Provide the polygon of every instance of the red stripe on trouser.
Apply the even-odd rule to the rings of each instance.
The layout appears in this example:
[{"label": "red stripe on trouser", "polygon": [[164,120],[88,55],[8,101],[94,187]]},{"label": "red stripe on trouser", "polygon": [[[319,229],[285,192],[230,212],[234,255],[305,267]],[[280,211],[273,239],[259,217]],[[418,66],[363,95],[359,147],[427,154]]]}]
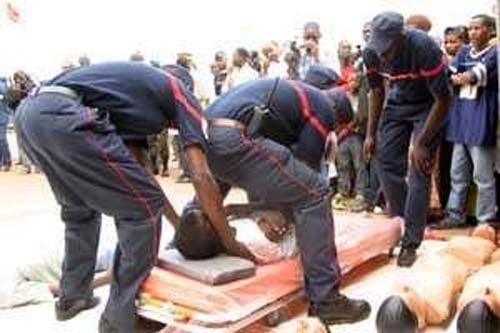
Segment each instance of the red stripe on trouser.
[{"label": "red stripe on trouser", "polygon": [[[143,197],[131,181],[129,181],[124,173],[121,169],[118,163],[111,161],[108,155],[105,151],[99,144],[95,137],[95,135],[89,128],[86,132],[91,139],[94,145],[98,150],[101,153],[102,157],[108,166],[117,176],[119,180],[129,188],[132,192],[135,201],[141,206],[142,206],[149,216],[150,223],[153,228],[153,232],[152,257],[152,262],[155,263],[157,255],[159,243],[158,227],[155,222],[156,220],[152,210],[146,198]],[[87,107],[85,114],[85,118],[87,123],[91,123],[90,111]]]},{"label": "red stripe on trouser", "polygon": [[271,152],[262,147],[259,143],[254,140],[251,140],[244,136],[242,136],[243,144],[249,147],[253,146],[257,148],[261,152],[261,156],[267,160],[273,163],[277,166],[279,172],[283,174],[287,178],[289,179],[295,184],[307,192],[308,194],[320,197],[322,196],[318,189],[311,187],[304,183],[296,179],[286,168],[283,164],[278,157],[277,157]]}]

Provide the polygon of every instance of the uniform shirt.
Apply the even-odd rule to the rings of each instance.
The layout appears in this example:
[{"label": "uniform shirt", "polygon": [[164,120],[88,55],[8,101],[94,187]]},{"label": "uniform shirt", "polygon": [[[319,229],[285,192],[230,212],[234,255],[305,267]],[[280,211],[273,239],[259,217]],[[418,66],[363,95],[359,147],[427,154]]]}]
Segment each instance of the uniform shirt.
[{"label": "uniform shirt", "polygon": [[474,52],[472,46],[463,46],[452,61],[450,65],[452,72],[461,73],[466,71],[470,71],[474,74],[475,82],[471,84],[454,88],[454,96],[453,105],[450,112],[447,135],[447,139],[452,142],[476,146],[494,146],[496,142],[496,137],[498,113],[498,104],[497,49],[495,46],[490,46],[480,52]]},{"label": "uniform shirt", "polygon": [[422,109],[428,111],[434,100],[434,96],[444,96],[450,94],[449,90],[446,66],[443,61],[442,53],[437,44],[426,34],[418,30],[408,28],[399,54],[391,62],[382,62],[373,50],[366,48],[363,53],[364,62],[367,69],[367,77],[370,88],[384,88],[384,79],[389,83],[386,92],[386,104],[389,109],[410,110]]},{"label": "uniform shirt", "polygon": [[183,85],[181,81],[161,70],[138,62],[110,62],[83,67],[65,72],[45,84],[71,88],[81,96],[83,104],[109,114],[111,123],[115,125],[117,133],[126,140],[146,140],[148,135],[159,133],[166,126],[179,129],[182,148],[195,143],[205,148],[205,141],[201,127],[202,113],[201,108],[193,95]]},{"label": "uniform shirt", "polygon": [[[319,90],[309,85],[296,81],[269,79],[261,79],[241,85],[222,96],[206,109],[206,118],[226,118],[240,121],[248,125],[255,111],[255,107],[268,108],[269,112],[263,117],[259,133],[272,140],[290,148],[294,151],[294,155],[316,169],[318,169],[324,150],[326,135],[334,129],[337,117],[324,94]],[[308,107],[304,107],[303,102],[307,102]],[[270,94],[275,89],[274,94]]]}]

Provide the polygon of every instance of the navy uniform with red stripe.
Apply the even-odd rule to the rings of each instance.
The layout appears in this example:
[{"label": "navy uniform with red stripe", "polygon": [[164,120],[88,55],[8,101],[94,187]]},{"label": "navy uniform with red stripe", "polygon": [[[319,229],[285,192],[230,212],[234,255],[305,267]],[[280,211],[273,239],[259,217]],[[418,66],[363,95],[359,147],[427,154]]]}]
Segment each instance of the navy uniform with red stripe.
[{"label": "navy uniform with red stripe", "polygon": [[[415,163],[411,163],[408,176],[408,166],[410,142],[412,138],[414,147],[425,150],[429,164],[433,161],[437,144],[440,138],[439,132],[446,114],[450,93],[446,70],[441,51],[435,41],[422,31],[403,27],[404,21],[403,16],[397,13],[381,13],[372,20],[372,38],[364,52],[364,61],[367,68],[368,81],[371,89],[371,120],[367,136],[373,137],[378,125],[378,132],[376,138],[375,161],[382,186],[390,211],[394,215],[404,217],[405,227],[398,264],[402,266],[412,265],[416,257],[415,251],[420,245],[423,238],[429,205],[430,187],[430,175]],[[377,108],[381,110],[380,121],[372,116]],[[373,99],[378,95],[381,99]]]},{"label": "navy uniform with red stripe", "polygon": [[336,255],[331,200],[328,183],[320,176],[319,169],[328,133],[334,129],[339,113],[352,111],[346,95],[339,90],[322,91],[302,82],[266,79],[253,81],[239,86],[222,96],[206,109],[205,114],[208,124],[208,159],[211,170],[220,183],[222,192],[227,192],[232,185],[247,190],[250,197],[257,198],[266,206],[290,211],[294,217],[297,240],[304,269],[307,295],[311,303],[311,312],[328,323],[349,322],[360,320],[370,313],[369,304],[363,301],[354,301],[340,295],[338,290],[341,274]]},{"label": "navy uniform with red stripe", "polygon": [[25,99],[16,114],[15,122],[21,146],[30,158],[46,175],[57,201],[61,207],[61,217],[65,224],[65,255],[62,270],[61,295],[55,309],[62,320],[72,317],[71,308],[80,309],[91,306],[92,293],[91,282],[93,277],[102,213],[115,217],[119,242],[115,255],[110,296],[102,318],[120,332],[134,332],[135,297],[141,282],[149,272],[155,262],[158,249],[162,211],[167,201],[159,185],[132,155],[127,146],[145,143],[147,136],[158,133],[166,126],[178,128],[182,146],[198,145],[204,149],[206,145],[201,128],[201,109],[193,96],[176,77],[144,64],[129,62],[117,62],[92,65],[63,73]]}]

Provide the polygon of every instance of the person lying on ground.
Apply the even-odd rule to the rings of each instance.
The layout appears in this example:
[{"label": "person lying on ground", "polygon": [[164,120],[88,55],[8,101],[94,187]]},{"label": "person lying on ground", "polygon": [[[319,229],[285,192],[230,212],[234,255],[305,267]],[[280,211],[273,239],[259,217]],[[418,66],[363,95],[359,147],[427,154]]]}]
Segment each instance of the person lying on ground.
[{"label": "person lying on ground", "polygon": [[[61,278],[64,253],[63,232],[50,232],[50,238],[45,237],[37,242],[29,242],[30,246],[24,247],[22,252],[10,257],[10,260],[3,262],[2,274],[0,274],[0,309],[4,309],[47,302],[51,302],[60,295],[60,287],[59,282]],[[116,233],[104,225],[101,232],[95,269],[95,274],[92,284],[92,288],[99,287],[110,282],[111,277],[113,257],[117,242]]]},{"label": "person lying on ground", "polygon": [[[246,246],[258,260],[263,265],[293,257],[298,253],[295,239],[293,226],[282,212],[269,210],[252,210],[241,206],[237,207],[233,206],[226,209],[235,238]],[[173,244],[186,259],[196,260],[212,258],[225,251],[222,244],[206,215],[200,210],[196,208],[187,208],[183,213],[175,233]]]},{"label": "person lying on ground", "polygon": [[488,333],[500,331],[500,248],[491,256],[491,264],[484,266],[467,280],[458,302],[457,310],[458,314],[457,329],[458,333]]},{"label": "person lying on ground", "polygon": [[455,297],[461,290],[470,274],[488,262],[495,249],[496,234],[494,229],[487,225],[481,225],[475,229],[470,237],[464,236],[455,236],[439,251],[420,258],[411,269],[406,270],[396,282],[392,295],[383,302],[378,311],[376,322],[378,333],[413,333],[430,325],[440,325],[449,318]]}]

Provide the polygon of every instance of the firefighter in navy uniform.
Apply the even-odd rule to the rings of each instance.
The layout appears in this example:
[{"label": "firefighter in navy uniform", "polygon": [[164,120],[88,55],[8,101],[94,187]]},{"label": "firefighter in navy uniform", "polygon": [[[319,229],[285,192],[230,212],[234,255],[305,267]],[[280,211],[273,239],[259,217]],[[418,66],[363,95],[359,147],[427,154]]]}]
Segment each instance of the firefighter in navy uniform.
[{"label": "firefighter in navy uniform", "polygon": [[165,127],[177,128],[180,134],[181,146],[188,162],[193,183],[204,211],[219,228],[218,232],[228,253],[254,259],[248,250],[234,239],[226,221],[222,206],[222,198],[208,168],[205,155],[207,145],[202,129],[203,116],[196,99],[183,83],[189,81],[189,74],[172,70],[173,75],[140,63],[128,62],[114,62],[90,65],[64,72],[33,92],[21,103],[14,119],[19,141],[28,156],[46,175],[57,201],[61,207],[61,217],[65,224],[65,255],[62,270],[61,295],[56,304],[56,317],[60,320],[70,319],[81,311],[95,306],[98,301],[92,294],[91,282],[93,277],[102,212],[114,217],[119,241],[115,254],[111,287],[108,302],[99,322],[99,332],[134,332],[135,297],[141,283],[156,261],[162,211],[169,207],[168,219],[177,223],[178,217],[156,181],[151,177],[141,163],[144,157],[142,148],[148,136],[160,132]]},{"label": "firefighter in navy uniform", "polygon": [[[417,257],[416,251],[422,242],[429,205],[430,187],[430,176],[441,129],[450,105],[450,93],[446,66],[443,61],[443,55],[435,41],[422,31],[404,27],[404,18],[400,13],[386,12],[378,15],[371,22],[371,36],[363,55],[370,87],[369,104],[369,122],[364,146],[365,156],[369,159],[374,155],[379,178],[391,215],[404,217],[405,229],[397,264],[405,267],[412,266]],[[410,141],[413,137],[413,144],[410,167],[408,167]],[[409,168],[408,185],[406,180]]]},{"label": "firefighter in navy uniform", "polygon": [[273,79],[253,81],[239,86],[222,96],[206,109],[208,141],[208,161],[224,196],[232,186],[243,188],[251,198],[255,198],[265,206],[289,212],[293,218],[305,276],[306,292],[310,302],[309,314],[320,318],[326,324],[351,323],[367,318],[371,310],[369,304],[362,300],[353,300],[339,293],[341,273],[336,255],[330,190],[326,180],[319,173],[324,150],[326,137],[335,127],[337,118],[343,113],[353,113],[347,95],[340,89],[320,90],[302,82]]}]

